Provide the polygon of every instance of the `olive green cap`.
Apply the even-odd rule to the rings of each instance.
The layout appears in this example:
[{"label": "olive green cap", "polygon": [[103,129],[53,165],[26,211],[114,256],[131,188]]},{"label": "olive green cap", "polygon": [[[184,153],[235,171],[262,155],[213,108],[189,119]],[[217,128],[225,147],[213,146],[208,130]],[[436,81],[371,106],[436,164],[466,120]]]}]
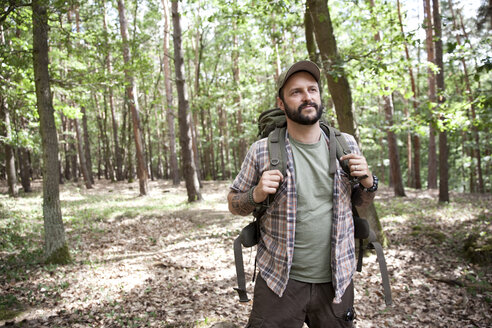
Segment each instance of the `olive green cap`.
[{"label": "olive green cap", "polygon": [[280,96],[280,91],[289,78],[294,74],[301,71],[305,71],[311,74],[319,84],[320,78],[320,70],[318,66],[312,61],[305,60],[301,61],[295,63],[281,73],[278,79],[277,84],[277,95]]}]

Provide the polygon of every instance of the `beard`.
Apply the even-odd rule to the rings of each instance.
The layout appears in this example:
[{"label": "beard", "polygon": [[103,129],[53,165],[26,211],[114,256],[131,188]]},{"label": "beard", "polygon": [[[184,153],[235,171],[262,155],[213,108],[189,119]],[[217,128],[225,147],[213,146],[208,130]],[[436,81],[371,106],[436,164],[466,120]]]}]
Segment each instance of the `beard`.
[{"label": "beard", "polygon": [[[304,125],[312,125],[318,122],[322,115],[324,108],[322,104],[318,104],[314,102],[309,102],[311,103],[306,102],[302,103],[297,109],[290,108],[284,101],[285,113],[289,119],[299,124]],[[309,106],[314,107],[316,111],[316,116],[309,116],[302,113],[302,109]]]}]

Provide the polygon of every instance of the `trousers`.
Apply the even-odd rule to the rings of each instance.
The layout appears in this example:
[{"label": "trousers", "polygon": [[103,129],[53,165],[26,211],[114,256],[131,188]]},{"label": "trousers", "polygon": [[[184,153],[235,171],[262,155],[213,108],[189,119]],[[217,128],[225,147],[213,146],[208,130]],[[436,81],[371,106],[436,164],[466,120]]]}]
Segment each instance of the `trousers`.
[{"label": "trousers", "polygon": [[353,282],[351,282],[342,298],[341,303],[333,304],[334,292],[332,283],[307,283],[290,279],[282,297],[275,294],[267,285],[259,274],[254,289],[253,308],[246,328],[258,328],[262,327],[273,328],[301,328],[305,322],[311,328],[349,328],[353,327],[353,321],[355,314],[353,307],[354,297],[354,291]]}]

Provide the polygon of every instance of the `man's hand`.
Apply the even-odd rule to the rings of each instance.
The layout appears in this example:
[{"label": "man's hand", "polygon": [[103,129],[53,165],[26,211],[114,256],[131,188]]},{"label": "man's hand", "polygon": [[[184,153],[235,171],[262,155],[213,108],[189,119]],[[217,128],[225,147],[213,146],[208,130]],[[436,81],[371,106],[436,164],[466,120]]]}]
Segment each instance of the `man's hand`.
[{"label": "man's hand", "polygon": [[372,187],[373,183],[373,178],[372,174],[369,169],[367,162],[364,156],[351,153],[341,157],[340,160],[348,160],[348,164],[350,169],[350,174],[355,177],[359,177],[368,176],[359,182],[366,188]]},{"label": "man's hand", "polygon": [[257,203],[261,203],[267,198],[269,194],[275,194],[280,184],[283,180],[283,174],[278,170],[271,170],[269,171],[264,171],[260,180],[258,184],[253,191],[253,200]]}]

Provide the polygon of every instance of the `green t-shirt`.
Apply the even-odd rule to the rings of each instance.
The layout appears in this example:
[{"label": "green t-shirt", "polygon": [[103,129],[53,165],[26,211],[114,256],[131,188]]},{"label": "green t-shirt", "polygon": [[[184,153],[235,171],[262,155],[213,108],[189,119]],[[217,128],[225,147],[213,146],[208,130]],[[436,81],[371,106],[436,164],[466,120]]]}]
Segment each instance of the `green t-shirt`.
[{"label": "green t-shirt", "polygon": [[331,234],[333,211],[333,178],[329,173],[329,149],[325,138],[321,136],[321,140],[314,144],[304,144],[290,138],[293,153],[296,179],[297,205],[294,252],[292,265],[289,278],[304,282],[313,283],[323,283],[331,281]]}]

